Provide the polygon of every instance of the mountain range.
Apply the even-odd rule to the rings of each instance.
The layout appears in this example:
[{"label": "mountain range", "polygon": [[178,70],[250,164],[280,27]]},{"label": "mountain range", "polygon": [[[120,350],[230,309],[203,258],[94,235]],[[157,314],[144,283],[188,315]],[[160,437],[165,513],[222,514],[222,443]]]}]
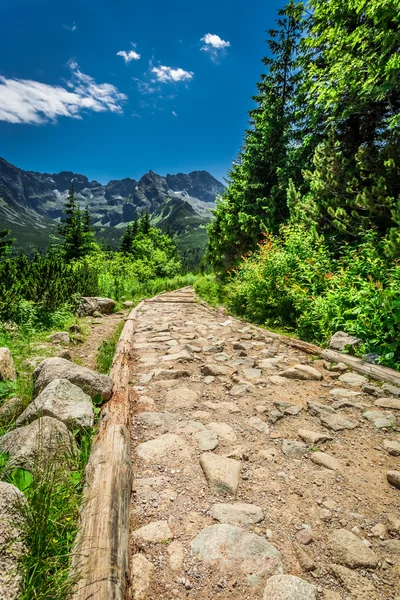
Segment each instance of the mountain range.
[{"label": "mountain range", "polygon": [[86,176],[66,171],[54,174],[23,171],[0,157],[0,229],[9,228],[19,247],[33,246],[38,247],[47,245],[52,237],[57,235],[57,224],[60,220],[69,189],[73,180],[77,198],[82,207],[88,206],[98,237],[116,246],[126,225],[145,211],[149,211],[153,225],[164,229],[168,226],[178,236],[178,242],[182,249],[204,247],[207,238],[206,225],[211,219],[217,196],[224,192],[225,186],[206,171],[195,171],[191,173],[161,176],[150,170],[137,181],[131,178],[111,181],[105,185],[89,180]]}]

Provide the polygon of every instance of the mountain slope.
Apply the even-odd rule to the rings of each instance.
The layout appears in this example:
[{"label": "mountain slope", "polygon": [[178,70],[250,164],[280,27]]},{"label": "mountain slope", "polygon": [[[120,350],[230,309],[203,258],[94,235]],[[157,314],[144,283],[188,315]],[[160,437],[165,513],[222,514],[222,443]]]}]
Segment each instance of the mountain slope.
[{"label": "mountain slope", "polygon": [[[57,223],[60,219],[70,185],[73,179],[77,197],[82,207],[88,205],[98,236],[116,245],[124,227],[144,211],[149,211],[154,224],[164,229],[168,226],[172,231],[185,238],[185,247],[190,246],[192,238],[194,245],[205,245],[205,226],[211,219],[216,197],[226,188],[207,171],[195,171],[191,173],[162,176],[150,171],[138,181],[130,178],[115,180],[103,185],[96,181],[89,181],[86,176],[66,171],[56,174],[41,173],[21,170],[0,157],[0,228],[9,228],[17,239],[17,245],[23,247],[31,244],[36,247],[49,244],[50,235],[57,235]],[[199,230],[204,231],[202,235],[198,235]]]}]

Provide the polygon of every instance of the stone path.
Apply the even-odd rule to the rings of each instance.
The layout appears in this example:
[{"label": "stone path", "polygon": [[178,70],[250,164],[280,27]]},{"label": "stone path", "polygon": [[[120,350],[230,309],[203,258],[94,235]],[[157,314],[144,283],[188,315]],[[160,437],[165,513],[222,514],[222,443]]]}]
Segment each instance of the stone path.
[{"label": "stone path", "polygon": [[132,436],[134,483],[131,512],[132,587],[129,597],[136,600],[210,599],[235,600],[320,600],[400,599],[400,490],[387,482],[387,471],[400,471],[399,398],[369,383],[366,379],[347,371],[344,365],[335,366],[288,347],[261,330],[194,302],[189,288],[144,304],[139,313],[134,341],[135,361],[132,382],[135,397]]}]

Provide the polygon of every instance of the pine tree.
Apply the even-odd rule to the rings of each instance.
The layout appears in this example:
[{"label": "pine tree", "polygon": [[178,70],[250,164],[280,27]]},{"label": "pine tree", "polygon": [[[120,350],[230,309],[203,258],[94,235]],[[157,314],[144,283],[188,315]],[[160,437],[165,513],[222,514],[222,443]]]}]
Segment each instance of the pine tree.
[{"label": "pine tree", "polygon": [[74,182],[72,182],[63,212],[65,217],[59,226],[58,231],[63,238],[63,243],[62,247],[66,261],[82,258],[91,252],[94,246],[94,233],[92,228],[90,215],[87,206],[83,215],[76,198]]},{"label": "pine tree", "polygon": [[148,235],[150,230],[151,225],[150,222],[150,215],[148,211],[146,211],[141,217],[139,221],[139,232],[143,234],[144,235]]},{"label": "pine tree", "polygon": [[120,251],[125,254],[130,253],[132,252],[133,230],[133,222],[132,224],[128,224],[126,228],[120,244]]},{"label": "pine tree", "polygon": [[9,253],[10,248],[14,241],[14,239],[10,239],[8,236],[10,235],[11,231],[8,229],[3,229],[5,230],[0,230],[0,257],[5,256]]}]

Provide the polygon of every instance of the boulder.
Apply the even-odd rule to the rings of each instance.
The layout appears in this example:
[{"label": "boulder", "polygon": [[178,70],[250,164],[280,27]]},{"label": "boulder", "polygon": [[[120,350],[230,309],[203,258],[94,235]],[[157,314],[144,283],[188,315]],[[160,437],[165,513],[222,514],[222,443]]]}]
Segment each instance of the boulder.
[{"label": "boulder", "polygon": [[0,452],[9,454],[9,460],[6,468],[20,467],[32,471],[38,463],[48,464],[50,459],[56,462],[61,462],[67,457],[76,454],[77,450],[75,441],[63,422],[48,416],[35,420],[31,424],[12,430],[0,438]]},{"label": "boulder", "polygon": [[116,305],[115,301],[109,298],[91,297],[82,297],[77,312],[78,316],[91,316],[95,313],[105,314],[109,314],[113,313]]},{"label": "boulder", "polygon": [[0,381],[5,381],[9,380],[12,381],[16,381],[17,376],[13,359],[9,349],[7,348],[0,348]]},{"label": "boulder", "polygon": [[36,369],[33,374],[34,384],[34,397],[41,393],[54,379],[66,379],[80,388],[92,398],[99,395],[105,400],[109,400],[112,394],[113,384],[112,380],[108,376],[103,375],[64,359],[56,357],[45,359]]},{"label": "boulder", "polygon": [[36,397],[20,416],[17,420],[17,426],[29,423],[42,416],[47,416],[55,418],[64,423],[71,428],[78,427],[91,427],[94,423],[94,411],[92,402],[90,396],[84,393],[81,388],[73,384],[68,379],[55,379]]},{"label": "boulder", "polygon": [[6,399],[0,408],[0,425],[5,425],[10,423],[16,419],[23,411],[25,407],[23,400],[17,397]]},{"label": "boulder", "polygon": [[276,575],[268,579],[267,584],[264,590],[263,600],[317,600],[316,591],[315,587],[306,581],[296,576],[290,575]]},{"label": "boulder", "polygon": [[347,334],[342,331],[337,331],[331,338],[329,342],[329,348],[339,351],[344,351],[349,347],[353,350],[357,346],[362,343],[362,340],[354,336]]},{"label": "boulder", "polygon": [[13,485],[0,480],[0,598],[7,600],[17,600],[20,596],[22,577],[18,571],[19,561],[25,551],[24,543],[21,541],[23,537],[23,518],[21,509],[26,502],[25,495]]}]

